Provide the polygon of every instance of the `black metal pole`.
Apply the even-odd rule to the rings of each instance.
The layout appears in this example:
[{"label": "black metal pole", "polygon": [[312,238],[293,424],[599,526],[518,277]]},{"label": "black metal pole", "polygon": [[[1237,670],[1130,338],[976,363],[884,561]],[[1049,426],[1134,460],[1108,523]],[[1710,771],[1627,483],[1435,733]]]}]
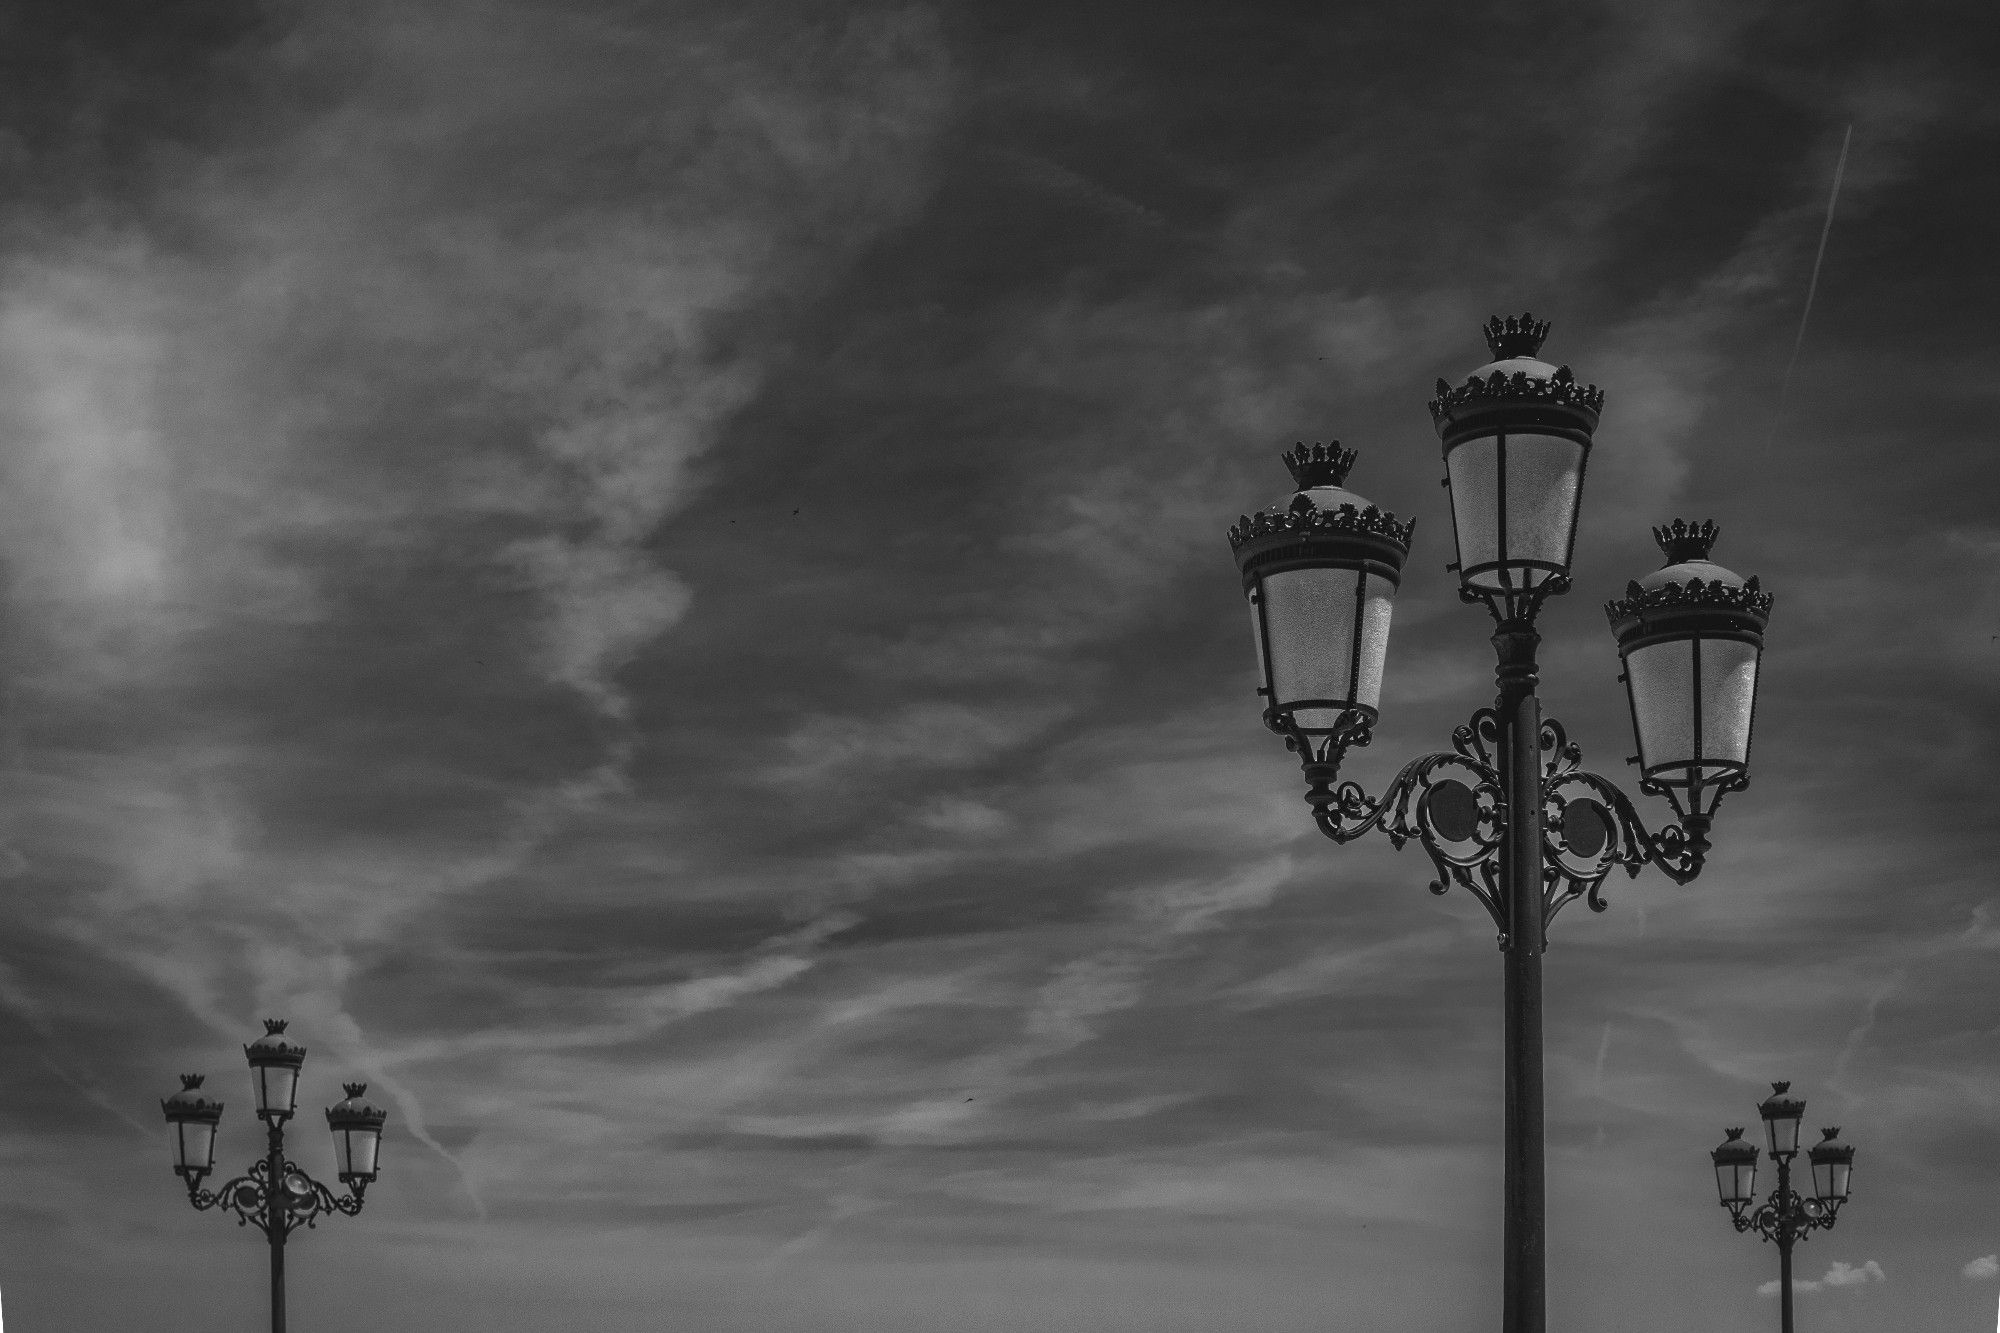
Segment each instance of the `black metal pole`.
[{"label": "black metal pole", "polygon": [[285,1216],[282,1199],[284,1154],[282,1120],[274,1118],[269,1122],[268,1182],[266,1223],[270,1247],[271,1279],[271,1333],[285,1333],[285,1303],[283,1261],[285,1233]]},{"label": "black metal pole", "polygon": [[1793,1204],[1789,1183],[1789,1154],[1777,1155],[1778,1171],[1778,1207],[1779,1219],[1776,1237],[1781,1259],[1780,1295],[1781,1301],[1781,1333],[1793,1333],[1792,1247],[1794,1238],[1791,1223]]},{"label": "black metal pole", "polygon": [[1508,812],[1503,867],[1508,923],[1504,958],[1505,1160],[1503,1333],[1543,1333],[1545,1326],[1545,1215],[1542,1014],[1542,952],[1544,944],[1543,838],[1537,648],[1540,639],[1530,622],[1504,622],[1491,640],[1496,648],[1503,792]]}]

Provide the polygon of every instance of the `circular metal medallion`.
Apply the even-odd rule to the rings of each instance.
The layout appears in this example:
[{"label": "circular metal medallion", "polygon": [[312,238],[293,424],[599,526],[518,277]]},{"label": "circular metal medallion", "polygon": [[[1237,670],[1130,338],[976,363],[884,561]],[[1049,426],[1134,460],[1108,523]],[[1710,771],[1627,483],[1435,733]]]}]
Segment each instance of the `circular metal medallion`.
[{"label": "circular metal medallion", "polygon": [[1477,831],[1480,811],[1476,796],[1469,786],[1454,779],[1446,779],[1430,786],[1423,797],[1422,815],[1439,836],[1450,842],[1463,842],[1472,838]]},{"label": "circular metal medallion", "polygon": [[245,1184],[238,1186],[234,1193],[235,1207],[246,1210],[253,1209],[259,1205],[259,1192],[253,1185]]},{"label": "circular metal medallion", "polygon": [[1566,849],[1582,857],[1596,857],[1609,842],[1612,827],[1609,812],[1596,800],[1580,798],[1566,803],[1561,813],[1561,838]]}]

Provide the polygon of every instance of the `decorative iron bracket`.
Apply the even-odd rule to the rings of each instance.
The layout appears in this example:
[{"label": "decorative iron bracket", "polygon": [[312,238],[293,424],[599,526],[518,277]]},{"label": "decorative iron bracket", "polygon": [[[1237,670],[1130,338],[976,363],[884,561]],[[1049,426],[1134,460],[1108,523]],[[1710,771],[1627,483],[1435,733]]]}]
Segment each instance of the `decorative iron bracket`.
[{"label": "decorative iron bracket", "polygon": [[1807,1237],[1814,1229],[1831,1229],[1835,1224],[1841,1201],[1805,1196],[1793,1190],[1774,1190],[1768,1199],[1753,1211],[1738,1207],[1730,1208],[1734,1225],[1739,1232],[1756,1231],[1763,1240],[1786,1246]]},{"label": "decorative iron bracket", "polygon": [[273,1189],[269,1159],[256,1161],[245,1175],[234,1178],[213,1191],[200,1187],[201,1173],[184,1173],[191,1205],[200,1212],[218,1208],[236,1216],[238,1226],[253,1225],[269,1239],[281,1240],[302,1226],[314,1228],[319,1217],[336,1212],[352,1216],[362,1211],[366,1180],[346,1181],[349,1193],[339,1197],[288,1159],[283,1162],[280,1185],[286,1196],[278,1221],[278,1235],[272,1234],[270,1202]]},{"label": "decorative iron bracket", "polygon": [[[1399,851],[1410,840],[1420,841],[1438,873],[1429,890],[1442,896],[1455,884],[1478,898],[1498,927],[1500,948],[1508,947],[1508,905],[1502,872],[1507,806],[1498,758],[1502,721],[1494,708],[1480,708],[1452,733],[1453,751],[1425,754],[1405,764],[1377,799],[1337,773],[1348,749],[1370,744],[1370,726],[1358,722],[1319,737],[1307,735],[1276,712],[1266,714],[1267,725],[1286,738],[1287,748],[1300,755],[1316,825],[1334,843],[1349,843],[1378,826]],[[1709,848],[1710,813],[1688,814],[1674,801],[1677,821],[1652,832],[1624,793],[1602,776],[1581,768],[1582,752],[1555,719],[1543,719],[1538,737],[1544,822],[1543,927],[1568,903],[1584,897],[1593,911],[1607,910],[1601,889],[1613,869],[1623,867],[1633,879],[1648,862],[1682,885],[1698,876]]]}]

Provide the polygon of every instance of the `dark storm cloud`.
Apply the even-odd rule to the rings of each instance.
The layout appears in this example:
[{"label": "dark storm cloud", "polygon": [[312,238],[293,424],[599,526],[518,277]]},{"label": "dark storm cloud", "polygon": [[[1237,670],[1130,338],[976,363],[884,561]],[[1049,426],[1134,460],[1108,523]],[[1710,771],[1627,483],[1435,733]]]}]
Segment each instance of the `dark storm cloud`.
[{"label": "dark storm cloud", "polygon": [[[386,1172],[363,1217],[300,1248],[295,1301],[395,1328],[419,1307],[468,1328],[697,1328],[1314,1326],[1475,1327],[1489,1307],[1498,1194],[1498,959],[1480,908],[1425,893],[1422,857],[1314,837],[1290,761],[1256,722],[1244,614],[1221,530],[1286,490],[1274,454],[1301,437],[1359,445],[1358,489],[1420,525],[1397,613],[1382,727],[1353,770],[1373,786],[1491,694],[1478,617],[1455,601],[1428,386],[1483,361],[1476,325],[1524,306],[1557,322],[1547,351],[1608,391],[1571,595],[1547,614],[1546,699],[1605,773],[1631,746],[1599,603],[1656,561],[1644,529],[1675,514],[1721,521],[1719,558],[1777,591],[1751,791],[1730,799],[1699,883],[1615,882],[1608,915],[1565,914],[1548,960],[1551,1247],[1557,1322],[1678,1316],[1750,1329],[1767,1272],[1715,1215],[1703,1152],[1771,1078],[1791,1077],[1866,1155],[1839,1262],[1887,1277],[1812,1292],[1827,1328],[1957,1319],[1991,1183],[1978,1166],[2000,1096],[1989,991],[2000,537],[1992,520],[1990,178],[1984,15],[1709,5],[1317,7],[471,4],[16,8],[1,142],[0,483],[8,640],[5,1011],[8,1295],[25,1327],[99,1329],[166,1306],[207,1322],[255,1316],[254,1254],[179,1210],[150,1107],[185,1067],[225,1087],[224,1164],[250,1151],[232,1045],[279,1012],[312,1047],[304,1104],[360,1074],[393,1106]],[[1855,138],[1785,418],[1773,417],[1843,130]]]}]

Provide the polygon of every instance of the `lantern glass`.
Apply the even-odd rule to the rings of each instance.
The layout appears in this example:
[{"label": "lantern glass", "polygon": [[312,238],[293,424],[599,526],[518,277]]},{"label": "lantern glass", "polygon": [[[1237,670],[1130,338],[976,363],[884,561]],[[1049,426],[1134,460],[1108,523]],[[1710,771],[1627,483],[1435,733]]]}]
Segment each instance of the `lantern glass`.
[{"label": "lantern glass", "polygon": [[1824,1201],[1834,1201],[1845,1200],[1848,1195],[1851,1163],[1836,1161],[1813,1161],[1812,1168],[1816,1196]]},{"label": "lantern glass", "polygon": [[1748,762],[1759,655],[1758,645],[1737,639],[1690,637],[1664,640],[1629,650],[1624,659],[1643,773],[1670,786],[1709,781],[1726,772],[1742,770]]},{"label": "lantern glass", "polygon": [[[1794,1154],[1798,1151],[1798,1136],[1804,1108],[1802,1103],[1778,1103],[1779,1113],[1764,1116],[1769,1150],[1774,1156]],[[1797,1107],[1796,1111],[1789,1114],[1783,1113],[1790,1107]]]},{"label": "lantern glass", "polygon": [[1705,760],[1719,760],[1730,766],[1747,765],[1759,654],[1758,646],[1736,639],[1704,638],[1695,641],[1694,652],[1701,689],[1698,758]]},{"label": "lantern glass", "polygon": [[1732,1207],[1746,1205],[1754,1199],[1754,1187],[1757,1169],[1756,1157],[1752,1156],[1742,1161],[1720,1161],[1715,1164],[1716,1179],[1721,1202]]},{"label": "lantern glass", "polygon": [[212,1170],[214,1141],[217,1127],[215,1122],[182,1118],[174,1123],[175,1133],[176,1166],[183,1170],[204,1174]]},{"label": "lantern glass", "polygon": [[258,1111],[261,1116],[289,1117],[294,1113],[296,1088],[299,1071],[297,1066],[269,1063],[252,1065],[253,1082]]},{"label": "lantern glass", "polygon": [[1358,707],[1372,718],[1378,708],[1395,588],[1388,579],[1368,571],[1344,566],[1321,565],[1282,570],[1260,577],[1256,607],[1258,648],[1273,705],[1306,731],[1331,731]]},{"label": "lantern glass", "polygon": [[1571,561],[1575,515],[1583,474],[1585,445],[1565,437],[1530,433],[1502,433],[1474,437],[1452,447],[1446,460],[1461,578],[1468,587],[1487,593],[1535,588],[1555,574],[1566,573]]},{"label": "lantern glass", "polygon": [[1624,660],[1643,772],[1650,774],[1663,766],[1684,763],[1694,754],[1693,683],[1693,640],[1672,640],[1632,650]]},{"label": "lantern glass", "polygon": [[337,1126],[333,1131],[339,1175],[343,1177],[358,1177],[373,1181],[376,1176],[381,1128],[372,1126]]}]

